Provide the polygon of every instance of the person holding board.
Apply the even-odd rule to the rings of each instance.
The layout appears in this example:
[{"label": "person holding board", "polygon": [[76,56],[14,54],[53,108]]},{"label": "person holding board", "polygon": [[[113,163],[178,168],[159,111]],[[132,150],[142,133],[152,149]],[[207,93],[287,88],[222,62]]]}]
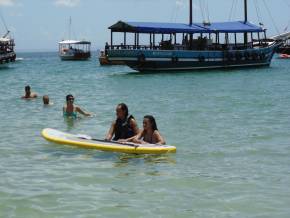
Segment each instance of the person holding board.
[{"label": "person holding board", "polygon": [[160,133],[159,133],[156,122],[154,117],[150,115],[145,115],[143,121],[143,130],[141,131],[135,136],[125,140],[122,140],[122,142],[131,142],[139,144],[154,144],[165,145],[166,143],[164,139]]},{"label": "person holding board", "polygon": [[113,139],[115,141],[131,138],[139,133],[139,131],[136,120],[135,119],[132,115],[129,115],[129,113],[127,105],[123,103],[121,103],[117,105],[116,110],[116,115],[117,119],[113,122],[105,138],[105,140],[109,141]]}]

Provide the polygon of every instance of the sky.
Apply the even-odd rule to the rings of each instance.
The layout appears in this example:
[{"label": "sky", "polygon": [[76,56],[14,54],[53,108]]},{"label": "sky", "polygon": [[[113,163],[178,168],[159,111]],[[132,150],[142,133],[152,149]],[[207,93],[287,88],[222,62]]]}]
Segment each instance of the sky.
[{"label": "sky", "polygon": [[[86,39],[91,41],[93,49],[102,48],[106,41],[110,41],[110,33],[108,27],[120,20],[127,21],[173,22],[177,22],[188,23],[188,4],[189,0],[0,0],[0,6],[1,14],[16,43],[16,51],[56,51],[58,48],[58,42],[68,37],[68,28],[69,18],[71,15],[72,21],[73,36],[77,39]],[[290,0],[248,0],[249,8],[249,20],[254,23],[262,22],[268,30],[268,35],[275,35],[279,32],[281,32],[289,25],[288,29],[290,32]],[[208,19],[212,22],[235,20],[243,20],[243,0],[193,0],[193,6],[194,10],[193,14],[194,22],[201,22]],[[0,21],[0,32],[3,36],[5,32],[5,25]]]}]

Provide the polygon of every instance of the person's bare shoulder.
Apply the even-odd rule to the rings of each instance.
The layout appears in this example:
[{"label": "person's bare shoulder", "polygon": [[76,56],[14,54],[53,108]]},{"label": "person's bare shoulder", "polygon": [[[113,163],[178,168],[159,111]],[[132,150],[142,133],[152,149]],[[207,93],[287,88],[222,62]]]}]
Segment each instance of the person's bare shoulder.
[{"label": "person's bare shoulder", "polygon": [[37,98],[38,97],[37,93],[31,93],[30,98]]}]

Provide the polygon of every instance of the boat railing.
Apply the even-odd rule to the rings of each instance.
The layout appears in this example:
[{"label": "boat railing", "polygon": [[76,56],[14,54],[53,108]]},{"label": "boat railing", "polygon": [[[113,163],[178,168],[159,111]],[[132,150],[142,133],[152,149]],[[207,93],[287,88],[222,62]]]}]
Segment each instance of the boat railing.
[{"label": "boat railing", "polygon": [[162,45],[125,45],[121,44],[119,45],[107,46],[104,51],[109,50],[175,50],[186,51],[190,50],[209,51],[221,51],[234,50],[238,50],[251,49],[255,47],[265,47],[269,44],[266,42],[256,42],[254,43],[247,43],[249,44],[239,43],[226,44],[212,43],[211,45],[201,46],[193,44],[191,47],[189,45],[175,44],[167,45],[165,46],[161,44]]}]

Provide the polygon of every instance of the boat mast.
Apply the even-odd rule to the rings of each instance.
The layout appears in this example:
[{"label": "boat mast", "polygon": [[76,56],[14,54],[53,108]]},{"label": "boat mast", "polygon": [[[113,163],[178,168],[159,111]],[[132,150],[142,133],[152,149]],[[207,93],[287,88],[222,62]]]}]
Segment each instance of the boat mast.
[{"label": "boat mast", "polygon": [[71,26],[72,20],[71,22],[71,17],[70,15],[69,22],[69,41],[71,38]]},{"label": "boat mast", "polygon": [[[248,22],[248,18],[247,5],[247,0],[244,0],[244,23],[246,24]],[[248,32],[244,33],[244,43],[247,47],[248,40],[248,36],[247,33]]]},{"label": "boat mast", "polygon": [[[192,9],[192,0],[189,0],[189,25],[191,26],[193,22]],[[190,45],[190,49],[192,49],[193,34],[191,32],[190,36],[189,45]]]},{"label": "boat mast", "polygon": [[192,25],[192,0],[190,0],[189,5],[189,25]]},{"label": "boat mast", "polygon": [[247,7],[247,0],[244,0],[244,22],[247,23],[248,21]]}]

